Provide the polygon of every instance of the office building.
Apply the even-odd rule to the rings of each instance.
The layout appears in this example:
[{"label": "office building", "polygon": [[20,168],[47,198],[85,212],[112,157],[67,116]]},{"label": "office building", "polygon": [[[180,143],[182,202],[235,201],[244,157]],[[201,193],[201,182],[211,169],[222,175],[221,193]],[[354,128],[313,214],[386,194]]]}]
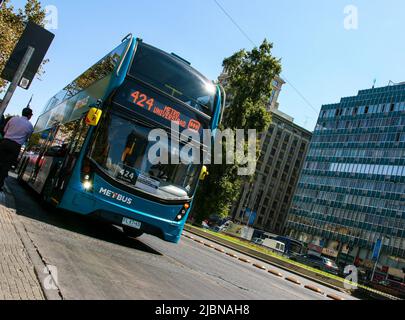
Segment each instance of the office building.
[{"label": "office building", "polygon": [[[342,98],[340,103],[324,105],[320,114],[288,218],[287,229],[288,235],[322,249],[323,254],[346,264],[355,263],[368,269],[372,269],[377,259],[380,267],[392,267],[400,270],[405,267],[405,83],[360,91],[357,96]],[[382,242],[382,251],[374,250]]]}]

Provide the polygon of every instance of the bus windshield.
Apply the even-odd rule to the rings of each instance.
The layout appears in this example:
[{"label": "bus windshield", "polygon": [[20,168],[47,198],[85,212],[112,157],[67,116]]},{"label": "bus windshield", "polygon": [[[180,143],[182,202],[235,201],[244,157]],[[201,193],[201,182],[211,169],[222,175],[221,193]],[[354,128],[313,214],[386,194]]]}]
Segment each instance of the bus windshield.
[{"label": "bus windshield", "polygon": [[111,177],[126,185],[166,200],[187,200],[192,197],[198,181],[200,166],[195,164],[186,165],[184,164],[164,164],[152,165],[148,158],[149,150],[156,142],[149,142],[148,135],[151,129],[137,122],[125,118],[115,113],[109,113],[103,121],[98,130],[95,141],[90,152],[90,158],[95,161],[102,170]]},{"label": "bus windshield", "polygon": [[216,88],[214,84],[186,63],[182,61],[178,58],[163,51],[141,42],[138,48],[132,65],[129,71],[129,75],[150,85],[156,88],[210,116],[212,116],[216,99]]}]

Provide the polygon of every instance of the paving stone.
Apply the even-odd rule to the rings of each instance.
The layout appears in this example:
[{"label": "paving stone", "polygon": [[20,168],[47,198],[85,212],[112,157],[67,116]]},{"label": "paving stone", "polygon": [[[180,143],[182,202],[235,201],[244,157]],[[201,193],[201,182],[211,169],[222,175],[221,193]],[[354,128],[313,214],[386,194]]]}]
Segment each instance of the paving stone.
[{"label": "paving stone", "polygon": [[0,299],[5,300],[43,300],[45,299],[39,282],[35,274],[33,265],[26,251],[23,243],[19,235],[15,226],[15,219],[19,218],[16,216],[14,210],[6,207],[6,201],[4,193],[0,191]]}]

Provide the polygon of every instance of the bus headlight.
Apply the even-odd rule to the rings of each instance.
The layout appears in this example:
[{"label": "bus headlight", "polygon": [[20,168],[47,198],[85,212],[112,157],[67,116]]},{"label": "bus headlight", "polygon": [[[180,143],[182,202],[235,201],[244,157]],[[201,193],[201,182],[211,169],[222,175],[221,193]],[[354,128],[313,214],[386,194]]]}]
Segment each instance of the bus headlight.
[{"label": "bus headlight", "polygon": [[82,185],[85,191],[90,192],[94,191],[93,190],[93,183],[92,178],[93,178],[91,174],[84,174],[86,175],[82,175]]},{"label": "bus headlight", "polygon": [[88,192],[92,192],[93,190],[93,178],[94,176],[91,169],[91,165],[89,160],[87,159],[85,159],[81,170],[81,176],[82,186],[84,190]]},{"label": "bus headlight", "polygon": [[177,221],[177,222],[182,220],[185,216],[190,208],[190,204],[188,203],[186,203],[183,207],[179,213],[176,217],[175,221]]},{"label": "bus headlight", "polygon": [[91,191],[91,190],[93,186],[92,182],[88,180],[87,180],[83,182],[83,188],[87,191]]}]

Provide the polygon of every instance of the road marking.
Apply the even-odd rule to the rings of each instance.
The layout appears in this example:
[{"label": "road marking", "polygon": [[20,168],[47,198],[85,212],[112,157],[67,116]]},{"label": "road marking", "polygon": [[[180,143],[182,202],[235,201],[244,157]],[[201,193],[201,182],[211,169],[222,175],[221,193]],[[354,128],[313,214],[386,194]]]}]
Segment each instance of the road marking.
[{"label": "road marking", "polygon": [[214,248],[214,246],[210,244],[206,243],[204,245],[210,248]]},{"label": "road marking", "polygon": [[268,273],[269,273],[279,277],[283,277],[283,276],[280,272],[270,269],[269,268]]},{"label": "road marking", "polygon": [[287,277],[284,279],[295,284],[300,285],[301,285],[301,282],[298,280],[294,278],[290,277]]},{"label": "road marking", "polygon": [[227,255],[233,258],[237,258],[239,257],[234,254],[229,252],[225,254],[227,254]]},{"label": "road marking", "polygon": [[306,285],[304,286],[305,288],[320,294],[323,294],[322,290],[316,287],[310,285]]},{"label": "road marking", "polygon": [[331,299],[341,301],[345,300],[345,299],[339,296],[337,296],[333,294],[327,294],[327,297]]},{"label": "road marking", "polygon": [[215,248],[216,251],[223,253],[225,253],[225,250],[221,248]]},{"label": "road marking", "polygon": [[243,258],[239,258],[240,261],[247,263],[251,263],[251,261],[247,259]]},{"label": "road marking", "polygon": [[257,263],[253,264],[254,267],[264,270],[266,270],[266,267],[262,266],[264,265],[255,264]]},{"label": "road marking", "polygon": [[194,239],[195,242],[202,244],[204,244],[204,242],[198,239]]}]

